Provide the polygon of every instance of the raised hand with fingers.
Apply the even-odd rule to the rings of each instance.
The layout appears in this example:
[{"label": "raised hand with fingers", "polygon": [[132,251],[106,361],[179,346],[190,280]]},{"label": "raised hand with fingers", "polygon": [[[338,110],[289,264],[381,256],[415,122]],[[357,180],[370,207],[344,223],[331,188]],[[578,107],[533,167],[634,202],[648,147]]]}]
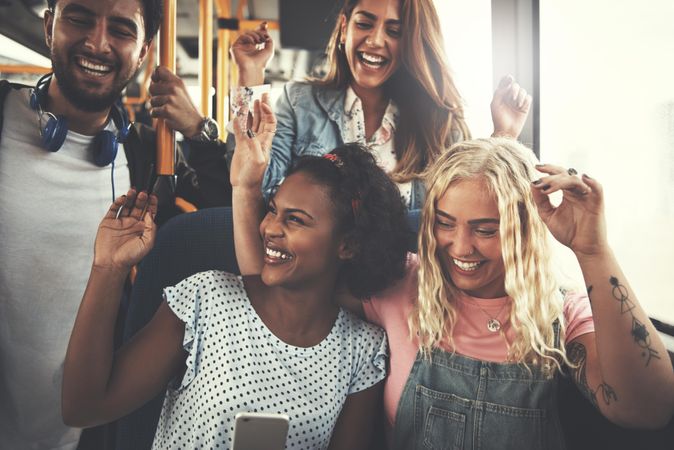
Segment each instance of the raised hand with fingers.
[{"label": "raised hand with fingers", "polygon": [[165,67],[157,66],[152,75],[152,81],[149,88],[152,117],[164,119],[170,128],[181,133],[188,138],[194,137],[200,133],[203,118],[193,103],[184,83],[180,78]]},{"label": "raised hand with fingers", "polygon": [[528,116],[532,101],[532,97],[514,80],[512,76],[508,75],[502,78],[495,92],[490,106],[494,128],[492,136],[499,137],[506,137],[517,139],[521,132]]},{"label": "raised hand with fingers", "polygon": [[108,211],[99,226],[96,238],[94,254],[94,267],[119,270],[128,270],[145,256],[153,246],[156,230],[156,226],[153,219],[157,211],[157,197],[143,192],[138,193],[132,188],[126,195],[117,198]]},{"label": "raised hand with fingers", "polygon": [[243,86],[251,86],[263,84],[264,79],[264,69],[273,55],[274,51],[274,43],[269,34],[267,27],[267,23],[263,22],[254,30],[246,31],[239,36],[232,45],[230,50],[233,58],[239,69],[239,84]]},{"label": "raised hand with fingers", "polygon": [[259,190],[269,159],[272,141],[276,130],[276,118],[270,105],[268,94],[263,94],[261,101],[255,101],[254,106],[253,120],[249,128],[245,128],[248,124],[248,112],[244,110],[242,115],[233,121],[236,145],[230,169],[230,182],[233,187],[251,188]]},{"label": "raised hand with fingers", "polygon": [[[600,183],[586,175],[579,177],[574,169],[566,169],[553,165],[543,164],[536,167],[540,172],[548,175],[532,182],[532,189],[533,197],[538,209],[538,213],[552,234],[558,241],[571,249],[578,255],[594,255],[606,251],[608,246],[604,213],[603,196],[603,191]],[[550,201],[549,195],[558,191],[562,191],[562,201],[558,206],[554,206]]]}]

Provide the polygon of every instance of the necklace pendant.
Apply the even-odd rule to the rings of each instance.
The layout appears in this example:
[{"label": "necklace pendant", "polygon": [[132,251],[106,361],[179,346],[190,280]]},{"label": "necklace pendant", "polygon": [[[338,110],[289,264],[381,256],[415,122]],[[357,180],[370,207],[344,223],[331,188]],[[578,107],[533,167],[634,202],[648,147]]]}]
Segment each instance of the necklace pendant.
[{"label": "necklace pendant", "polygon": [[494,318],[490,318],[487,322],[487,329],[491,332],[498,332],[501,328],[501,324],[498,320]]}]

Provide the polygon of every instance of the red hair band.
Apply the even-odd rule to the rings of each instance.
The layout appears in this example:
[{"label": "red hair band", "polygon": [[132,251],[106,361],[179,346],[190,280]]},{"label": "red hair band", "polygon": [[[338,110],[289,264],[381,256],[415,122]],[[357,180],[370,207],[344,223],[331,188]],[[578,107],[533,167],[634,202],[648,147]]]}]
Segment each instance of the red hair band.
[{"label": "red hair band", "polygon": [[[343,162],[341,158],[337,155],[333,153],[326,153],[322,157],[330,161],[338,168],[343,167]],[[352,211],[354,218],[357,217],[361,204],[360,196],[359,193],[356,197],[351,200]]]},{"label": "red hair band", "polygon": [[343,162],[339,156],[333,153],[327,153],[322,157],[334,163],[336,167],[340,168],[343,166]]}]

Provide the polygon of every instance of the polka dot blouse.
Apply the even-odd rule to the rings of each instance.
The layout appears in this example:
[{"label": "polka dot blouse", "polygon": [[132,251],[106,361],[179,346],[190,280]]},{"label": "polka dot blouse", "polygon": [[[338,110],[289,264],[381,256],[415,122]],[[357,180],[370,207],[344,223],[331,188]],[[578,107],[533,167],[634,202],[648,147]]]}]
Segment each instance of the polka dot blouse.
[{"label": "polka dot blouse", "polygon": [[386,337],[382,330],[341,309],[328,336],[316,346],[305,348],[288,345],[271,333],[258,316],[249,301],[241,279],[234,275],[217,271],[210,271],[193,275],[175,286],[166,288],[164,294],[170,308],[185,324],[184,348],[188,353],[183,380],[174,380],[167,390],[152,449],[227,449],[231,447],[234,419],[237,412],[286,413],[290,418],[286,449],[322,449],[328,447],[332,432],[342,407],[348,395],[371,387],[385,377]]}]

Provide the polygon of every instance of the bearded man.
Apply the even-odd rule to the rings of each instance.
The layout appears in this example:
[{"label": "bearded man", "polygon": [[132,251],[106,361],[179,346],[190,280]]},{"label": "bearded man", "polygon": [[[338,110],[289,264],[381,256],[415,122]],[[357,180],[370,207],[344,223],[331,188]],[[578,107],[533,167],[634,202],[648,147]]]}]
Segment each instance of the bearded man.
[{"label": "bearded man", "polygon": [[[50,50],[53,73],[42,78],[36,86],[22,86],[0,80],[0,298],[0,449],[76,449],[81,431],[62,425],[60,400],[62,369],[68,340],[86,282],[93,255],[93,241],[97,225],[115,195],[123,195],[131,186],[146,189],[155,157],[155,134],[150,128],[129,124],[119,96],[136,74],[147,54],[162,18],[161,0],[49,0],[44,17],[45,40]],[[201,117],[190,100],[182,80],[164,69],[155,71],[151,92],[160,94],[152,98],[153,116],[165,118],[170,126],[192,139],[189,165],[178,151],[176,194],[201,207],[231,205],[224,145],[207,128],[213,120]],[[159,221],[175,214],[173,189],[159,188],[160,206]]]}]

